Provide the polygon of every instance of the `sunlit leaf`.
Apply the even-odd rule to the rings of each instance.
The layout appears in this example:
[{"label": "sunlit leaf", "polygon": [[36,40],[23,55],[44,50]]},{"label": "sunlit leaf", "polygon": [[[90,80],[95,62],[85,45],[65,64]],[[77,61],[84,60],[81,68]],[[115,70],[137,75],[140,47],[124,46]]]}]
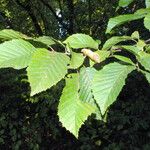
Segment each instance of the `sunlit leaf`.
[{"label": "sunlit leaf", "polygon": [[38,93],[46,90],[57,83],[58,82],[66,75],[67,71],[67,65],[69,62],[69,57],[67,57],[64,53],[52,52],[49,51],[45,49],[38,49],[35,54],[34,54],[27,70],[28,79],[31,87],[31,96],[32,96]]},{"label": "sunlit leaf", "polygon": [[101,110],[103,116],[105,113],[105,112],[110,105],[116,100],[120,92],[125,84],[125,80],[130,72],[135,69],[135,67],[127,65],[122,65],[118,63],[112,63],[107,65],[101,70],[97,71],[97,72],[95,75],[93,82],[92,90],[93,90],[94,97]]},{"label": "sunlit leaf", "polygon": [[88,117],[90,115],[94,112],[95,112],[95,108],[89,104],[87,103],[85,103],[79,100],[79,97],[78,92],[79,88],[78,75],[76,74],[70,74],[71,77],[66,79],[66,86],[65,86],[61,96],[60,101],[58,107],[58,113],[59,119],[63,126],[68,130],[77,138],[78,138],[79,130],[84,123],[84,122]]},{"label": "sunlit leaf", "polygon": [[70,36],[63,42],[66,44],[70,44],[68,45],[72,48],[78,49],[79,48],[89,48],[98,49],[98,43],[94,40],[93,39],[93,38],[88,35],[84,34],[74,34]]},{"label": "sunlit leaf", "polygon": [[150,13],[146,15],[144,19],[144,25],[149,31],[150,29]]},{"label": "sunlit leaf", "polygon": [[120,60],[129,64],[135,65],[134,64],[131,60],[131,59],[128,58],[124,56],[118,55],[113,55],[116,59]]},{"label": "sunlit leaf", "polygon": [[71,52],[71,59],[69,67],[71,69],[77,69],[78,68],[83,64],[85,56],[84,58],[83,54],[79,53]]},{"label": "sunlit leaf", "polygon": [[107,28],[106,33],[110,33],[113,28],[123,24],[127,22],[130,22],[131,21],[140,19],[144,17],[149,13],[150,13],[150,9],[141,9],[139,10],[133,14],[129,14],[121,15],[113,18],[109,18],[111,19],[109,20]]},{"label": "sunlit leaf", "polygon": [[39,42],[40,42],[47,45],[48,46],[56,44],[55,43],[55,42],[51,37],[47,36],[43,36],[39,37],[33,40]]},{"label": "sunlit leaf", "polygon": [[19,39],[29,39],[31,38],[19,32],[15,31],[11,29],[3,29],[5,30],[1,30],[0,33],[0,39],[6,40]]},{"label": "sunlit leaf", "polygon": [[119,0],[119,6],[122,7],[126,7],[127,6],[135,0]]},{"label": "sunlit leaf", "polygon": [[139,33],[140,32],[136,31],[132,33],[131,37],[134,39],[139,39],[140,37]]},{"label": "sunlit leaf", "polygon": [[113,46],[121,42],[129,40],[130,40],[134,39],[129,36],[115,36],[107,40],[103,46],[102,50],[108,50]]},{"label": "sunlit leaf", "polygon": [[25,41],[21,39],[12,39],[14,40],[3,42],[5,43],[0,44],[0,68],[4,68],[11,67],[17,69],[21,69],[27,67],[30,62],[31,58],[33,54],[36,50],[36,48],[28,42]]}]

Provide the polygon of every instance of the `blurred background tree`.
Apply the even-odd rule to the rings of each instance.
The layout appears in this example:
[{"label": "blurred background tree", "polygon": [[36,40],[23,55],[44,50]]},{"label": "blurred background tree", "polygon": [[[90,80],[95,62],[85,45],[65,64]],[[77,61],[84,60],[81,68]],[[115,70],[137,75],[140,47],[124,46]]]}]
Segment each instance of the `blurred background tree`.
[{"label": "blurred background tree", "polygon": [[95,37],[100,36],[104,33],[107,23],[108,19],[114,15],[117,4],[116,0],[111,0],[111,4],[109,0],[101,0],[58,0],[31,0],[33,1],[27,0],[1,0],[0,5],[1,26],[0,27],[1,29],[6,28],[12,28],[19,31],[32,35],[47,35],[57,37],[65,37],[70,34],[81,32],[95,36]]}]

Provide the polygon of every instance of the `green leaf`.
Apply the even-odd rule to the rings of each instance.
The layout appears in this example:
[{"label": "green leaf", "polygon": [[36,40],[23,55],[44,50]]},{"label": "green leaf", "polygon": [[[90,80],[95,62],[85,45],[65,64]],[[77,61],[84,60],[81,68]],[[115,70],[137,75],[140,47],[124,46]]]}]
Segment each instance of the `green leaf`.
[{"label": "green leaf", "polygon": [[108,58],[111,53],[112,52],[108,51],[99,50],[95,52],[98,53],[100,57],[100,61],[102,62],[103,61],[107,59],[105,58]]},{"label": "green leaf", "polygon": [[69,62],[69,57],[67,57],[64,53],[52,52],[49,51],[45,49],[38,49],[35,54],[34,54],[27,70],[28,79],[31,87],[31,96],[32,96],[38,93],[46,90],[57,83],[58,82],[66,75],[67,71],[67,65]]},{"label": "green leaf", "polygon": [[11,29],[3,29],[5,30],[1,30],[0,33],[0,39],[6,40],[19,39],[30,39],[30,38],[23,34],[19,32],[15,31]]},{"label": "green leaf", "polygon": [[111,17],[108,23],[106,33],[110,33],[113,28],[117,26],[121,25],[125,23],[133,20],[137,20],[143,18],[143,16],[132,14],[125,14],[127,15],[122,15],[112,18]]},{"label": "green leaf", "polygon": [[150,45],[148,43],[145,47],[145,51],[149,54],[150,54]]},{"label": "green leaf", "polygon": [[[99,50],[95,52],[99,55],[100,59],[100,62],[102,62],[106,60],[109,56],[111,52],[109,51],[102,50]],[[90,66],[92,66],[96,63],[90,60]]]},{"label": "green leaf", "polygon": [[146,15],[144,19],[144,23],[145,29],[146,27],[149,31],[150,29],[150,13]]},{"label": "green leaf", "polygon": [[140,37],[139,33],[140,32],[136,31],[132,33],[131,37],[134,39],[139,39]]},{"label": "green leaf", "polygon": [[139,55],[137,54],[141,51],[135,46],[125,45],[123,47],[123,45],[120,47],[130,52],[131,53],[132,53],[137,56]]},{"label": "green leaf", "polygon": [[128,58],[120,55],[113,55],[116,59],[120,60],[129,64],[133,65],[135,64],[131,61],[132,60]]},{"label": "green leaf", "polygon": [[142,40],[138,40],[137,45],[136,43],[137,48],[141,51],[143,51],[145,46],[146,46],[146,43]]},{"label": "green leaf", "polygon": [[149,13],[150,13],[150,8],[144,8],[146,9],[141,9],[137,10],[134,14],[141,15],[144,17]]},{"label": "green leaf", "polygon": [[83,64],[84,60],[85,57],[80,53],[71,52],[71,59],[69,68],[72,69],[77,69],[78,68]]},{"label": "green leaf", "polygon": [[62,93],[59,104],[58,109],[58,113],[59,119],[62,123],[63,126],[68,130],[77,138],[78,138],[78,136],[79,130],[84,123],[84,122],[90,114],[91,115],[95,110],[96,109],[92,106],[90,104],[81,102],[79,99],[78,91],[79,89],[78,75],[76,74],[71,74],[71,78],[67,78],[66,81],[66,85]]},{"label": "green leaf", "polygon": [[55,42],[51,37],[47,36],[43,36],[39,37],[33,40],[39,42],[40,42],[48,46],[56,44]]},{"label": "green leaf", "polygon": [[98,120],[102,119],[101,113],[96,103],[96,102],[93,97],[92,88],[93,79],[96,71],[94,68],[88,67],[84,67],[80,69],[79,80],[79,97],[81,101],[86,102],[90,104],[95,107],[95,112],[94,112],[96,116],[96,120],[97,118]]},{"label": "green leaf", "polygon": [[119,0],[119,6],[122,7],[126,7],[135,0]]},{"label": "green leaf", "polygon": [[4,68],[11,67],[15,69],[21,69],[27,67],[30,61],[32,56],[36,49],[35,47],[28,42],[25,41],[21,39],[12,39],[14,40],[3,42],[5,43],[0,44],[0,68]]},{"label": "green leaf", "polygon": [[103,46],[102,50],[108,50],[113,46],[121,42],[129,40],[130,40],[134,39],[128,36],[115,36],[107,40]]},{"label": "green leaf", "polygon": [[146,8],[150,8],[150,0],[145,0]]},{"label": "green leaf", "polygon": [[97,39],[98,40],[94,40],[98,43],[99,46],[101,44],[101,40]]},{"label": "green leaf", "polygon": [[86,68],[84,67],[80,69],[79,80],[79,89],[80,87],[79,96],[81,101],[91,103],[91,104],[95,103],[92,98],[93,97],[91,88],[94,74],[95,74],[96,70],[93,68],[88,67]]},{"label": "green leaf", "polygon": [[150,54],[146,53],[143,51],[142,51],[138,53],[139,55],[137,57],[138,60],[144,68],[150,71]]},{"label": "green leaf", "polygon": [[93,38],[88,35],[84,34],[74,34],[70,36],[63,42],[66,44],[70,44],[68,45],[72,48],[78,49],[79,48],[89,48],[98,49],[98,43],[94,40],[93,39]]},{"label": "green leaf", "polygon": [[126,65],[122,65],[118,63],[112,63],[107,65],[101,70],[96,72],[93,82],[93,86],[92,86],[94,97],[101,110],[102,115],[104,115],[107,109],[117,98],[121,90],[125,84],[125,80],[130,72],[135,69],[135,67]]},{"label": "green leaf", "polygon": [[144,17],[145,17],[146,14],[150,12],[150,9],[141,9],[139,10],[133,14],[131,14],[121,15],[113,18],[109,18],[111,19],[109,20],[107,28],[106,33],[110,33],[113,28],[117,26],[121,25],[127,22],[140,19]]},{"label": "green leaf", "polygon": [[144,75],[149,83],[150,83],[150,73],[146,71],[141,70],[141,71]]}]

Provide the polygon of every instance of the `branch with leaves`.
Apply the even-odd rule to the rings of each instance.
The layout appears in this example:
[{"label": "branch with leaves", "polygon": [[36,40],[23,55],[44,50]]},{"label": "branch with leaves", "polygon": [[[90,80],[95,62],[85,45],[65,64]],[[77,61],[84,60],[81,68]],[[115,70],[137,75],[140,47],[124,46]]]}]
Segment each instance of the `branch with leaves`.
[{"label": "branch with leaves", "polygon": [[[97,120],[104,120],[109,108],[116,100],[126,83],[126,80],[129,74],[133,71],[142,73],[146,78],[149,84],[150,82],[150,45],[146,43],[143,39],[140,39],[140,35],[138,31],[133,32],[131,36],[114,36],[109,39],[102,46],[101,44],[102,49],[99,49],[101,42],[92,38],[91,36],[79,33],[69,36],[66,40],[61,42],[47,36],[44,36],[36,38],[29,37],[16,31],[6,29],[1,31],[0,32],[0,39],[5,42],[0,44],[0,68],[6,68],[11,67],[15,69],[21,69],[26,68],[29,84],[30,82],[31,92],[30,96],[33,96],[47,90],[57,84],[60,80],[65,80],[65,85],[60,98],[58,108],[58,113],[59,119],[63,126],[73,134],[77,139],[79,135],[79,131],[81,127],[91,114],[95,114]],[[149,22],[149,17],[150,11],[148,7],[137,11],[133,14],[123,15],[112,18],[108,21],[107,33],[109,33],[116,27],[126,22],[142,18],[144,19],[146,29],[150,29]],[[53,48],[53,44],[60,44],[64,52],[59,52]],[[124,56],[122,51],[126,51],[130,55]],[[38,48],[41,43],[45,46]],[[50,47],[53,51],[48,51]],[[36,44],[32,45],[33,40]],[[84,62],[88,59],[88,63]],[[72,69],[74,73],[70,73]],[[133,57],[129,57],[131,54]]]}]

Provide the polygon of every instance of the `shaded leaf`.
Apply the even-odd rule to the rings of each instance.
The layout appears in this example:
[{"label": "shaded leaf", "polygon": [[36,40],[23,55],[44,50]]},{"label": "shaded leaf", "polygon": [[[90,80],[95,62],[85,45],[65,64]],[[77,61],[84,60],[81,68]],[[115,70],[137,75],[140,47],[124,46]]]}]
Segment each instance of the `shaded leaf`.
[{"label": "shaded leaf", "polygon": [[95,107],[95,112],[94,112],[96,116],[96,119],[100,119],[98,120],[102,119],[101,113],[96,103],[96,102],[93,97],[92,88],[93,79],[96,71],[94,68],[86,67],[86,68],[84,67],[80,69],[79,80],[79,96],[81,101],[89,103],[93,106]]},{"label": "shaded leaf", "polygon": [[134,39],[139,39],[140,37],[139,33],[140,32],[136,31],[132,33],[131,37]]},{"label": "shaded leaf", "polygon": [[143,51],[142,51],[138,53],[139,55],[137,57],[138,60],[144,68],[150,71],[150,54],[146,53]]},{"label": "shaded leaf", "polygon": [[87,67],[87,68],[84,67],[80,69],[79,80],[79,89],[80,87],[79,96],[81,101],[86,102],[93,104],[95,103],[92,98],[93,96],[91,90],[91,88],[93,80],[94,75],[96,71],[94,68]]},{"label": "shaded leaf", "polygon": [[150,8],[150,0],[145,0],[146,7],[149,8]]},{"label": "shaded leaf", "polygon": [[139,55],[137,54],[141,51],[135,46],[125,45],[122,45],[121,48],[122,48],[134,54],[135,55]]},{"label": "shaded leaf", "polygon": [[[99,55],[100,61],[101,62],[105,61],[109,56],[111,52],[109,51],[101,50],[99,50],[94,53],[97,53]],[[96,63],[90,60],[90,66],[92,66]]]},{"label": "shaded leaf", "polygon": [[133,14],[129,14],[121,15],[113,18],[109,18],[111,19],[109,20],[107,28],[106,33],[110,33],[113,28],[117,26],[121,25],[127,22],[140,19],[144,17],[146,17],[144,16],[150,12],[150,9],[141,9],[139,10]]},{"label": "shaded leaf", "polygon": [[138,40],[137,45],[136,43],[136,47],[140,50],[143,51],[143,50],[146,45],[146,43],[142,40]]}]

